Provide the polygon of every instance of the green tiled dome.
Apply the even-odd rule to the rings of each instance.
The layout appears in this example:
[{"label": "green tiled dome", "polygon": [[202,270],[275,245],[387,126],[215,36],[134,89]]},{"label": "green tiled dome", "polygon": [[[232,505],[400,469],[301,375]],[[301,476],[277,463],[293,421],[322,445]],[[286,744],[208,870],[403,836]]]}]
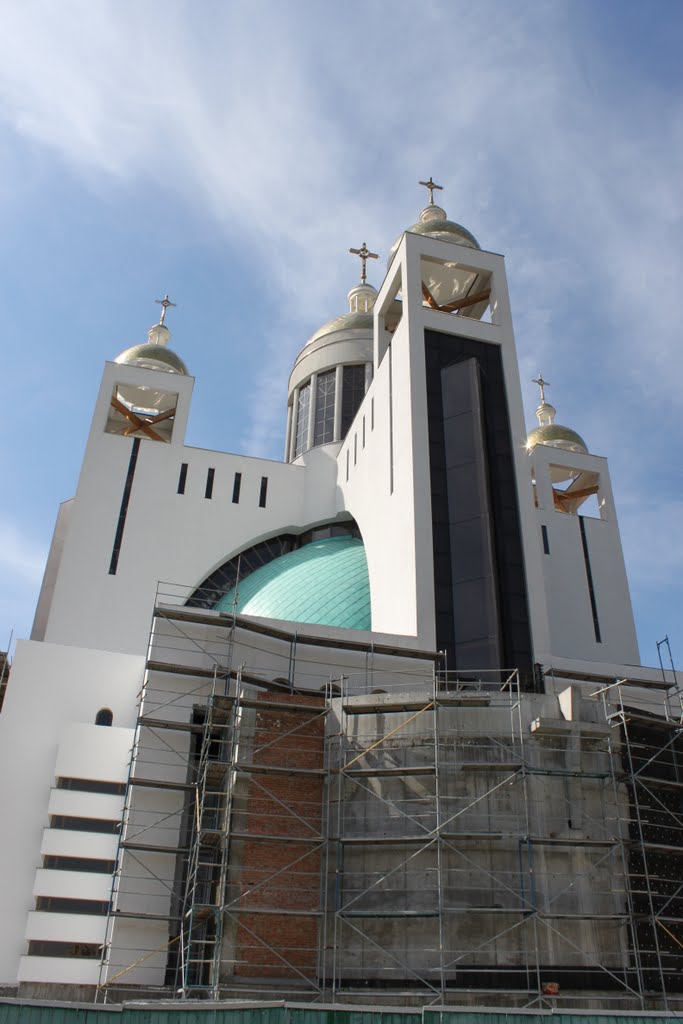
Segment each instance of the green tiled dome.
[{"label": "green tiled dome", "polygon": [[[363,542],[356,538],[342,536],[313,541],[260,567],[239,583],[237,612],[241,614],[315,624],[366,630],[371,629],[370,595],[367,562]],[[232,612],[235,594],[233,588],[215,604],[217,610]]]}]

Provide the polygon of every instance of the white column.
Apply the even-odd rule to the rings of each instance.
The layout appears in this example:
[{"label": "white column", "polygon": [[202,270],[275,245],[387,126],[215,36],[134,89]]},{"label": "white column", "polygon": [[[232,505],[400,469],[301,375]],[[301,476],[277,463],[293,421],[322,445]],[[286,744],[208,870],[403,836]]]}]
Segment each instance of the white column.
[{"label": "white column", "polygon": [[284,452],[284,462],[290,462],[291,438],[292,422],[294,417],[293,412],[295,408],[293,404],[288,404],[287,411],[287,417]]},{"label": "white column", "polygon": [[310,381],[310,398],[309,413],[308,432],[307,449],[313,448],[314,442],[315,415],[317,388],[317,373],[312,373]]},{"label": "white column", "polygon": [[288,434],[288,448],[287,461],[292,461],[295,454],[295,448],[297,427],[299,404],[299,387],[295,387],[293,394],[291,420],[291,428]]},{"label": "white column", "polygon": [[373,378],[373,366],[372,362],[367,362],[365,365],[365,392],[367,393]]}]

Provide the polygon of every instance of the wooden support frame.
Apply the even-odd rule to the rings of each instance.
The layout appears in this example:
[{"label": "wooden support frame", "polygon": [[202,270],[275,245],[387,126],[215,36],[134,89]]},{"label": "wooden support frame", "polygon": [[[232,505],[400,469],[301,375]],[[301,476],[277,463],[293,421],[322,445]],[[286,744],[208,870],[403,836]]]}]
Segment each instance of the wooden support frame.
[{"label": "wooden support frame", "polygon": [[492,291],[488,289],[463,298],[440,306],[424,282],[422,282],[422,293],[428,305],[433,309],[438,311],[450,313],[455,312],[489,299]]},{"label": "wooden support frame", "polygon": [[122,432],[123,436],[130,436],[139,430],[152,440],[167,443],[165,439],[152,428],[162,422],[173,418],[177,410],[177,405],[172,409],[153,417],[144,417],[134,412],[122,403],[114,394],[110,403],[112,407],[124,417],[131,425]]}]

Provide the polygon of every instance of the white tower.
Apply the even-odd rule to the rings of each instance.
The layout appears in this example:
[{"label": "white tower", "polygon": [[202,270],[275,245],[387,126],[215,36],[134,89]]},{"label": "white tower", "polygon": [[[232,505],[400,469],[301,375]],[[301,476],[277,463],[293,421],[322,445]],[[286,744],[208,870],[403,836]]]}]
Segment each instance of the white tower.
[{"label": "white tower", "polygon": [[550,656],[595,662],[639,664],[637,640],[607,460],[589,453],[584,441],[576,432],[555,422],[556,409],[544,400],[547,383],[540,374],[536,380],[541,392],[541,402],[535,413],[540,424],[528,434],[527,443],[536,514],[543,553],[544,599],[550,626]]}]

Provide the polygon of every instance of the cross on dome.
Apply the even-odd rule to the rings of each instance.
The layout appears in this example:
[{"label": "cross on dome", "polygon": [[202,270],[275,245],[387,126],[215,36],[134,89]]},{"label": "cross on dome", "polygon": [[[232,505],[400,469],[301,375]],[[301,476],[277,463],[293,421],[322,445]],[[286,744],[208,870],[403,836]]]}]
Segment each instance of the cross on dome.
[{"label": "cross on dome", "polygon": [[159,325],[164,325],[166,312],[169,307],[177,307],[177,303],[171,302],[167,293],[162,300],[154,300],[156,304],[160,304],[162,307],[162,311],[160,316]]},{"label": "cross on dome", "polygon": [[539,385],[541,402],[543,405],[546,401],[545,396],[545,387],[550,386],[550,382],[544,380],[539,369],[538,373],[538,377],[536,379],[532,379],[532,383]]},{"label": "cross on dome", "polygon": [[424,186],[428,188],[430,193],[430,201],[429,205],[431,206],[435,205],[434,202],[434,190],[443,190],[443,186],[437,184],[433,182],[431,174],[428,181],[419,181],[419,184]]},{"label": "cross on dome", "polygon": [[375,259],[379,258],[378,254],[369,251],[364,241],[360,249],[349,248],[349,252],[359,256],[362,262],[361,283],[365,284],[367,279],[366,268],[367,260],[370,258]]}]

